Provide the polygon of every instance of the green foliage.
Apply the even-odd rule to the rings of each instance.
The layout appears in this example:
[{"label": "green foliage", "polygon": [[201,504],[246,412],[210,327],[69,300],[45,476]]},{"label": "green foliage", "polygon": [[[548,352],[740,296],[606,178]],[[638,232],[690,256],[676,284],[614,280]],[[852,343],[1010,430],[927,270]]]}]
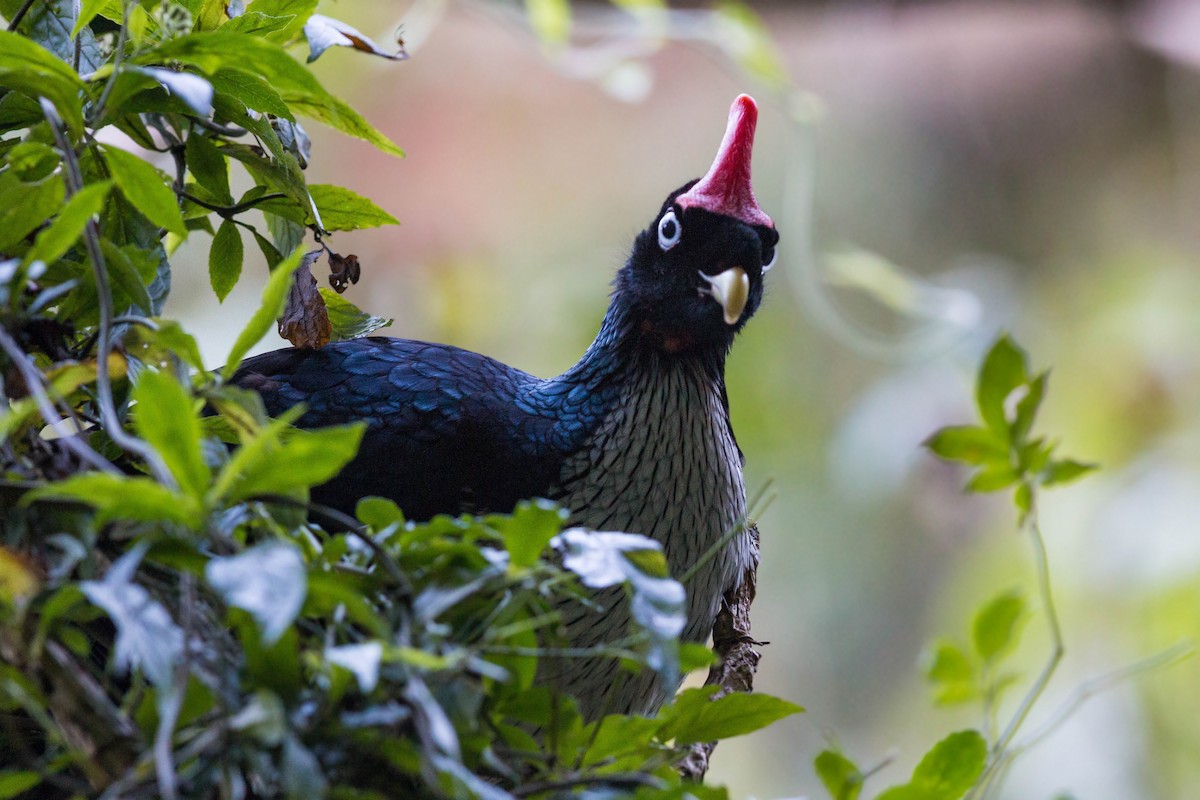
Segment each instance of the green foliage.
[{"label": "green foliage", "polygon": [[1014,501],[1023,519],[1031,511],[1034,491],[1038,487],[1052,487],[1078,478],[1095,469],[1095,465],[1053,457],[1057,444],[1042,437],[1029,438],[1035,418],[1045,395],[1049,372],[1031,374],[1027,354],[1006,335],[997,340],[985,357],[978,376],[975,397],[982,424],[945,427],[926,440],[925,446],[941,458],[970,466],[976,470],[967,483],[967,492],[989,492],[1014,487]]},{"label": "green foliage", "polygon": [[[409,522],[390,500],[364,498],[355,519],[311,505],[308,492],[352,462],[365,426],[296,431],[300,407],[269,420],[257,395],[228,383],[245,354],[282,319],[316,313],[291,290],[326,253],[335,290],[359,279],[358,258],[329,250],[328,234],[397,223],[390,214],[348,188],[308,183],[303,170],[313,157],[298,118],[313,118],[398,156],[401,150],[319,82],[286,48],[306,39],[310,61],[335,44],[396,60],[341,21],[314,15],[316,0],[119,2],[34,3],[13,31],[0,31],[0,369],[7,401],[0,411],[0,648],[6,655],[0,673],[0,796],[210,796],[213,791],[287,797],[551,797],[570,792],[645,800],[728,798],[724,789],[685,785],[673,766],[691,744],[750,733],[801,709],[778,698],[690,689],[652,718],[627,715],[584,721],[571,698],[558,696],[543,658],[616,658],[624,670],[653,670],[666,684],[715,660],[709,648],[677,641],[684,620],[684,589],[668,575],[661,546],[642,536],[561,531],[566,512],[545,501],[524,502],[511,514]],[[220,372],[207,372],[194,337],[158,314],[171,287],[172,253],[206,244],[210,286],[224,300],[246,269],[270,270],[260,306],[244,324]],[[631,607],[629,628],[591,649],[566,647],[562,613],[594,606],[596,589]],[[389,324],[324,288],[304,301],[324,306],[333,340],[365,336]],[[530,3],[535,25],[548,41],[565,42],[571,21],[568,3]],[[242,232],[249,231],[263,260],[246,253]],[[137,147],[97,143],[117,132]],[[322,248],[306,251],[302,239],[311,231]],[[0,13],[16,14],[20,3],[0,0]],[[76,436],[44,437],[46,424]]]},{"label": "green foliage", "polygon": [[[1047,387],[1048,372],[1030,374],[1028,355],[1009,337],[1003,336],[988,350],[978,375],[974,393],[980,424],[949,426],[934,433],[924,444],[939,457],[976,468],[966,486],[969,492],[995,491],[1016,485],[1013,499],[1023,527],[1031,534],[1039,575],[1039,599],[1051,632],[1052,650],[1044,667],[1006,724],[999,729],[995,721],[1003,692],[1019,683],[1019,675],[1001,669],[1019,642],[1022,627],[1029,615],[1025,596],[1019,589],[1004,591],[979,607],[972,621],[969,648],[945,637],[931,644],[924,659],[924,672],[933,689],[934,703],[947,706],[978,702],[982,705],[983,732],[971,730],[950,734],[925,754],[907,783],[891,787],[877,795],[877,800],[958,800],[969,793],[973,797],[985,796],[1021,749],[1013,743],[1032,706],[1037,702],[1062,656],[1063,644],[1050,589],[1048,566],[1037,520],[1036,491],[1082,476],[1096,467],[1069,459],[1054,459],[1056,445],[1030,435]],[[857,798],[867,775],[842,753],[827,749],[813,764],[829,795],[837,800]]]}]

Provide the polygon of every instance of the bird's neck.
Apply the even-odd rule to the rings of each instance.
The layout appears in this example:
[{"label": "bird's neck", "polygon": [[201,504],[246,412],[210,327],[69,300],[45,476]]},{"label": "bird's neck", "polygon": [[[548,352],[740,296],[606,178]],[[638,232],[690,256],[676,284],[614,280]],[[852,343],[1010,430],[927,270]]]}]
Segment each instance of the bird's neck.
[{"label": "bird's neck", "polygon": [[617,296],[610,304],[597,335],[581,359],[559,378],[573,382],[589,384],[611,376],[683,370],[704,380],[723,385],[725,360],[729,349],[727,344],[696,345],[677,336],[665,336],[648,325],[646,321]]}]

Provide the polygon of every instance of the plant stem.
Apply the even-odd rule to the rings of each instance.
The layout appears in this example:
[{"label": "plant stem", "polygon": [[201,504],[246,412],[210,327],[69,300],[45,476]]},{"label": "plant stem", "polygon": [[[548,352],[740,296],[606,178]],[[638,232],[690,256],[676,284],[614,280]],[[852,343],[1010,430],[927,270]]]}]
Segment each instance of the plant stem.
[{"label": "plant stem", "polygon": [[[99,228],[94,219],[89,219],[84,230],[84,240],[95,278],[99,311],[97,350],[97,398],[105,431],[112,441],[124,450],[144,460],[158,482],[169,488],[178,488],[174,478],[159,455],[145,441],[126,433],[114,406],[108,360],[113,348],[112,334],[113,316],[112,295],[100,242]],[[82,175],[74,149],[67,139],[63,124],[52,103],[41,97],[40,102],[43,112],[64,159],[64,177],[67,199],[73,196],[83,185]]]},{"label": "plant stem", "polygon": [[970,797],[986,798],[1004,765],[1010,761],[1009,746],[1034,705],[1041,696],[1065,654],[1065,649],[1052,591],[1046,547],[1038,521],[1035,499],[1031,499],[1030,509],[1026,517],[1026,528],[1030,536],[1033,546],[1038,579],[1038,592],[1051,636],[1051,653],[1034,683],[992,748],[991,758]]}]

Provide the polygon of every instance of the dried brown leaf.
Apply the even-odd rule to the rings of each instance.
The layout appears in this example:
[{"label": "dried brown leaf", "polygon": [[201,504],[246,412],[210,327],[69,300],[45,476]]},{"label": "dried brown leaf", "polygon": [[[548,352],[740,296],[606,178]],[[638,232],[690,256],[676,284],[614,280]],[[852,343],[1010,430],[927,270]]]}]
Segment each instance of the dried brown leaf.
[{"label": "dried brown leaf", "polygon": [[317,287],[317,280],[311,273],[311,265],[321,251],[317,250],[307,255],[295,272],[283,315],[278,321],[279,334],[290,341],[293,346],[304,349],[318,349],[330,342],[332,327],[326,307]]},{"label": "dried brown leaf", "polygon": [[332,288],[340,294],[346,290],[350,284],[356,284],[361,276],[361,269],[356,254],[350,254],[344,257],[332,251],[329,251],[329,262],[330,272],[329,281]]}]

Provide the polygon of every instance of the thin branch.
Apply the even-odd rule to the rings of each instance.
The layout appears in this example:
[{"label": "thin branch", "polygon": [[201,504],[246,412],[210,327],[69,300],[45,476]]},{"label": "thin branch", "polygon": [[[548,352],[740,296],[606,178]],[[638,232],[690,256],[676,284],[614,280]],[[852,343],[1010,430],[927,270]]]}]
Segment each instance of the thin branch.
[{"label": "thin branch", "polygon": [[1196,654],[1196,642],[1184,641],[1151,656],[1098,675],[1079,685],[1065,703],[1037,730],[1010,751],[1009,759],[1013,758],[1037,745],[1054,732],[1090,698],[1125,681],[1145,673],[1167,667]]},{"label": "thin branch", "polygon": [[573,776],[554,781],[548,781],[525,784],[510,790],[510,794],[515,797],[528,797],[540,794],[561,792],[570,789],[589,786],[634,789],[645,787],[652,788],[662,788],[663,782],[654,776],[640,773],[626,773],[624,774],[591,775]]},{"label": "thin branch", "polygon": [[[124,429],[114,406],[108,360],[113,349],[112,332],[113,317],[112,296],[106,267],[100,244],[99,227],[94,219],[89,219],[84,230],[85,245],[92,265],[96,284],[99,313],[97,351],[97,398],[105,431],[109,437],[118,447],[144,460],[158,482],[170,488],[177,488],[174,478],[157,452],[142,440],[127,433]],[[66,136],[63,124],[52,103],[41,97],[41,107],[64,159],[64,177],[67,199],[73,196],[83,185],[82,173],[74,150]]]},{"label": "thin branch", "polygon": [[180,196],[187,200],[227,218],[253,208],[258,204],[277,199],[285,199],[286,195],[282,193],[270,193],[230,206],[221,206],[213,204],[185,191],[179,191]]},{"label": "thin branch", "polygon": [[[15,340],[10,336],[4,326],[0,324],[0,346],[7,354],[21,374],[27,389],[34,400],[44,421],[52,427],[56,427],[65,421],[56,411],[43,383],[41,374],[30,362]],[[112,473],[120,472],[114,465],[90,447],[80,436],[63,436],[57,440],[82,461],[97,469]]]},{"label": "thin branch", "polygon": [[26,0],[13,16],[9,23],[7,30],[11,32],[16,30],[17,27],[23,19],[26,14],[32,6],[35,0]]},{"label": "thin branch", "polygon": [[248,131],[240,127],[232,125],[222,125],[206,118],[194,116],[189,118],[196,124],[204,128],[220,135],[232,138],[236,138],[247,135]]}]

